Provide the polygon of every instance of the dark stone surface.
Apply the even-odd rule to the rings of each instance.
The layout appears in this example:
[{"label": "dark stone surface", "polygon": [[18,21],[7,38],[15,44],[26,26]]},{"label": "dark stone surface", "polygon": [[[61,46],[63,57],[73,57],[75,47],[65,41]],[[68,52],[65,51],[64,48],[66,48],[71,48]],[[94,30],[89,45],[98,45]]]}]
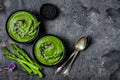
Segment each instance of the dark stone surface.
[{"label": "dark stone surface", "polygon": [[[15,42],[11,40],[6,33],[5,28],[5,23],[9,15],[13,12],[17,10],[27,10],[31,11],[31,10],[36,13],[39,13],[39,10],[41,6],[45,3],[50,3],[54,4],[60,9],[60,13],[58,17],[56,19],[48,21],[44,21],[44,26],[40,27],[45,29],[40,30],[43,32],[42,35],[47,34],[51,34],[56,35],[62,39],[66,45],[67,49],[67,55],[70,55],[74,48],[74,42],[81,36],[87,35],[88,36],[92,39],[90,44],[88,48],[79,55],[76,60],[68,77],[63,77],[62,73],[57,75],[54,74],[54,70],[55,71],[57,67],[47,67],[43,66],[44,70],[43,71],[46,76],[42,79],[38,79],[40,78],[36,76],[31,76],[24,74],[19,70],[16,71],[12,73],[6,72],[7,71],[0,72],[0,80],[52,80],[120,80],[120,50],[120,0],[0,0],[0,3],[4,5],[5,9],[2,11],[0,11],[0,47],[11,44],[9,43],[13,43]],[[9,62],[13,62],[14,61],[6,59],[3,57],[3,53],[0,49],[0,68],[9,64]],[[32,52],[32,47],[33,43],[29,44],[18,44],[25,49],[26,49],[29,54],[34,59]]]}]

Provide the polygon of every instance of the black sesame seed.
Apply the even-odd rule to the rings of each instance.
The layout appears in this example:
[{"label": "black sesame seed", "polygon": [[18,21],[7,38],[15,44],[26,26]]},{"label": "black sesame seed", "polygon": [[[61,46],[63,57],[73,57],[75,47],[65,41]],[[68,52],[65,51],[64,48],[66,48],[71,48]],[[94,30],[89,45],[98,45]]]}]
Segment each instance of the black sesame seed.
[{"label": "black sesame seed", "polygon": [[40,8],[40,13],[43,18],[46,19],[50,20],[55,18],[57,15],[58,11],[56,6],[52,4],[47,4],[49,3],[42,5],[41,10]]}]

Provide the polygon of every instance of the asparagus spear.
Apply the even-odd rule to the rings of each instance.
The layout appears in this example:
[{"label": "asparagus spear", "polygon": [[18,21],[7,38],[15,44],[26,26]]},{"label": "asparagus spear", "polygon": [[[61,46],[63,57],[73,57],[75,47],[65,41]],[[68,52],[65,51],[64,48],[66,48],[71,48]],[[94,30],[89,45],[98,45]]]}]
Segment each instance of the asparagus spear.
[{"label": "asparagus spear", "polygon": [[20,62],[19,63],[29,74],[32,73],[32,70],[30,69],[24,64]]},{"label": "asparagus spear", "polygon": [[[20,58],[27,62],[29,62],[26,58],[22,56],[22,53],[17,50],[14,44],[11,44],[10,46],[12,49],[19,57]],[[34,72],[32,73],[37,74],[36,70],[32,69],[34,68],[28,67]],[[31,61],[30,64],[32,61],[31,59]]]},{"label": "asparagus spear", "polygon": [[[2,49],[4,52],[6,57],[11,56],[11,58],[16,58],[14,57],[18,58],[10,52],[6,47],[2,47]],[[22,67],[29,73],[32,73],[32,70],[30,69],[24,64],[20,62],[19,62]]]},{"label": "asparagus spear", "polygon": [[31,30],[27,33],[31,34],[38,28],[41,22],[38,22],[38,23],[33,26],[35,27],[30,27],[33,29]]},{"label": "asparagus spear", "polygon": [[[15,44],[12,44],[10,45],[13,50],[17,55],[18,53],[18,57],[19,55],[22,59],[23,57],[26,58],[30,63],[31,63],[35,65],[40,68],[41,71],[42,69],[43,68],[36,63],[30,59],[30,58],[24,50],[19,47]],[[22,57],[20,56],[24,56]]]},{"label": "asparagus spear", "polygon": [[32,64],[20,59],[17,57],[11,52],[6,48],[4,47],[1,49],[6,53],[5,56],[19,62],[21,62],[28,65],[33,68],[37,70],[38,70],[40,69]]},{"label": "asparagus spear", "polygon": [[43,77],[43,74],[39,71],[37,71],[39,77]]},{"label": "asparagus spear", "polygon": [[[5,47],[4,47],[1,49],[5,52],[5,56],[8,58],[12,59],[16,61],[29,73],[31,73],[33,71],[34,74],[38,74],[40,78],[44,76],[42,74],[39,70],[39,67],[35,66],[31,63],[27,62],[27,60],[25,60],[25,58],[17,52],[20,56],[20,58],[24,59],[22,60],[17,57]],[[33,70],[31,70],[25,65],[27,65]],[[20,47],[20,49],[21,49],[21,48]],[[31,61],[32,61],[32,60],[31,59]]]},{"label": "asparagus spear", "polygon": [[43,75],[39,70],[39,68],[33,65],[32,64],[18,58],[14,58],[10,56],[7,57],[17,61],[19,63],[20,62],[26,64],[32,68],[35,70],[33,71],[37,71],[33,73],[35,74],[38,74],[41,79],[43,76]]},{"label": "asparagus spear", "polygon": [[31,67],[32,69],[33,67],[34,72],[32,73],[37,74],[38,74],[41,79],[43,76],[43,74],[38,70],[40,69],[35,66],[31,64],[26,62],[26,61],[16,58],[10,57],[12,56],[7,56],[7,57],[16,61],[19,63],[24,63]]},{"label": "asparagus spear", "polygon": [[7,56],[7,57],[16,61],[19,63],[23,63],[29,65],[27,66],[31,66],[29,67],[34,69],[31,70],[35,70],[33,72],[34,74],[38,74],[41,79],[43,76],[43,75],[39,70],[39,68],[29,63],[28,63],[25,61],[18,58],[10,57],[12,56]]}]

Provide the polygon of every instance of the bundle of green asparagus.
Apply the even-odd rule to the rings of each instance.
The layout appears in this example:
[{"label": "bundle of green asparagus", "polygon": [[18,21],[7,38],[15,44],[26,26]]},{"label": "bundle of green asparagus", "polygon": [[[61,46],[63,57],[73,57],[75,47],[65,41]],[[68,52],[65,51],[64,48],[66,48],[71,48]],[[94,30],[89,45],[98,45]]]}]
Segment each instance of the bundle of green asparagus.
[{"label": "bundle of green asparagus", "polygon": [[43,76],[42,72],[41,74],[42,67],[40,66],[30,58],[24,50],[16,45],[17,44],[12,44],[11,43],[10,48],[14,51],[12,52],[5,47],[2,47],[3,52],[5,53],[5,57],[9,58],[10,59],[14,60],[20,64],[28,73],[32,73],[37,74],[41,79]]}]

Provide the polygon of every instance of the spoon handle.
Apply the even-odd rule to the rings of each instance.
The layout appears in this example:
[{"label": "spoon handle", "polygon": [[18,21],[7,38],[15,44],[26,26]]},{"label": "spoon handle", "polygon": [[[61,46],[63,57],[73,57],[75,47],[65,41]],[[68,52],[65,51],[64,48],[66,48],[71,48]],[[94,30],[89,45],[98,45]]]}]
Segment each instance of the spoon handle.
[{"label": "spoon handle", "polygon": [[65,62],[59,67],[57,69],[55,72],[55,74],[59,73],[65,66],[68,62],[68,60],[69,62],[71,58],[76,54],[77,50],[75,50]]},{"label": "spoon handle", "polygon": [[75,50],[74,56],[72,60],[69,64],[65,71],[63,72],[64,76],[70,75],[69,74],[69,73],[73,63],[75,60],[77,56],[79,51],[77,50]]}]

